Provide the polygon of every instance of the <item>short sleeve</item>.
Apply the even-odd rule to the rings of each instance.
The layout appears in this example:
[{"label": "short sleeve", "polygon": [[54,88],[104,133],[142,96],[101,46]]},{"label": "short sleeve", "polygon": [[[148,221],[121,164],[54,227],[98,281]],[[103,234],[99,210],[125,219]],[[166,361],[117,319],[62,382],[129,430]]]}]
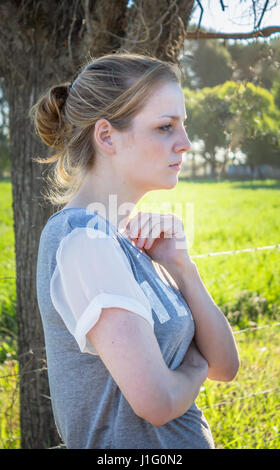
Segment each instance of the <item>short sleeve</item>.
[{"label": "short sleeve", "polygon": [[70,333],[75,337],[81,352],[85,352],[97,355],[98,354],[86,336],[89,331],[97,322],[103,308],[117,307],[131,311],[141,316],[150,323],[153,329],[154,325],[150,303],[133,275],[129,262],[119,243],[112,237],[99,230],[86,227],[77,227],[61,241],[56,253],[56,266],[50,282],[50,293],[52,302],[56,310],[61,317]]}]

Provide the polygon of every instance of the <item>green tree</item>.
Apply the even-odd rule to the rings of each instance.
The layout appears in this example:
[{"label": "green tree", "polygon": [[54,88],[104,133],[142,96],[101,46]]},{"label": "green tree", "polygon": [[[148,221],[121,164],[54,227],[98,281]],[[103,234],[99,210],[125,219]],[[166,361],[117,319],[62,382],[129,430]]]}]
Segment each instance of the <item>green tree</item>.
[{"label": "green tree", "polygon": [[[274,81],[280,81],[280,38],[271,38],[265,42],[261,42],[256,39],[250,42],[238,41],[229,43],[229,40],[217,39],[204,39],[200,41],[185,40],[184,47],[184,54],[181,59],[182,65],[185,72],[185,77],[184,86],[194,89],[200,89],[206,87],[212,87],[230,80],[251,82],[266,89],[271,90]],[[194,30],[193,26],[190,30]],[[201,32],[205,32],[203,28]]]},{"label": "green tree", "polygon": [[280,138],[280,131],[279,127],[280,117],[280,113],[275,104],[273,96],[268,90],[250,83],[243,83],[227,82],[219,88],[219,96],[229,104],[232,117],[228,125],[230,134],[230,144],[232,149],[241,148],[247,156],[247,163],[253,168],[257,165],[266,163],[273,165],[277,164],[277,159],[275,153],[277,154],[279,148]]},{"label": "green tree", "polygon": [[203,158],[210,164],[212,177],[216,176],[218,162],[216,156],[216,152],[219,148],[228,146],[229,140],[229,135],[227,132],[227,122],[232,119],[230,108],[230,104],[224,98],[219,96],[218,92],[219,86],[212,88],[207,88],[197,91],[192,91],[185,88],[184,91],[186,103],[186,107],[189,123],[188,127],[189,131],[190,140],[197,140],[202,139],[204,142],[204,147]]},{"label": "green tree", "polygon": [[232,63],[234,70],[233,79],[239,81],[247,81],[270,90],[274,81],[276,80],[280,80],[280,72],[279,68],[280,58],[280,40],[277,38],[273,38],[266,42],[260,42],[256,40],[249,43],[238,41],[227,46],[232,59]]},{"label": "green tree", "polygon": [[[242,148],[247,157],[247,163],[250,167],[252,171],[257,165],[268,164],[274,167],[280,167],[280,143],[276,136],[272,133],[267,132],[265,135],[259,134],[253,138],[248,137],[244,139],[242,144]],[[261,171],[259,168],[259,176],[262,177]]]},{"label": "green tree", "polygon": [[228,160],[229,151],[243,150],[247,157],[247,163],[253,168],[257,165],[264,163],[279,165],[279,152],[280,132],[279,127],[280,113],[275,104],[272,94],[267,90],[250,83],[238,83],[229,81],[221,85],[196,91],[185,89],[186,107],[189,117],[190,138],[196,140],[203,139],[205,147],[203,158],[211,164],[211,175],[215,177],[218,163],[217,158],[217,149],[224,146],[228,151],[224,156]]},{"label": "green tree", "polygon": [[210,40],[196,41],[185,40],[185,50],[190,57],[182,63],[186,73],[184,85],[191,88],[196,89],[207,87],[212,87],[231,79],[233,71],[233,67],[231,55],[228,49],[224,45],[224,41],[222,40],[208,39]]}]

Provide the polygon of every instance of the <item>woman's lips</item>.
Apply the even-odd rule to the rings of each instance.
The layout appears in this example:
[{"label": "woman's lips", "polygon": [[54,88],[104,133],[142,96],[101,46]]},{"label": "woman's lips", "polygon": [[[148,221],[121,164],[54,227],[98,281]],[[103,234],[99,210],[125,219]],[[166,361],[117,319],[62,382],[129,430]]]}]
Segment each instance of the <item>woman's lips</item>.
[{"label": "woman's lips", "polygon": [[172,164],[174,165],[169,165],[169,167],[176,170],[180,170],[181,166],[180,164]]}]

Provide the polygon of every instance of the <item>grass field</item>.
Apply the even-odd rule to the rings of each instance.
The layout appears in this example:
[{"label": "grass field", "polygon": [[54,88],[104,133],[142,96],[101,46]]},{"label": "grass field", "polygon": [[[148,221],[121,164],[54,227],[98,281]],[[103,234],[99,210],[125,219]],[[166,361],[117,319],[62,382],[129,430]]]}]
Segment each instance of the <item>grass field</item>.
[{"label": "grass field", "polygon": [[[174,190],[150,192],[138,205],[138,209],[159,212],[174,212],[183,219],[190,253],[197,265],[202,279],[214,300],[228,317],[234,331],[241,359],[241,366],[235,379],[229,383],[214,382],[206,379],[197,400],[209,422],[217,448],[275,449],[280,447],[279,377],[280,353],[279,349],[280,315],[280,250],[276,249],[224,255],[195,258],[196,255],[275,245],[280,243],[280,182],[275,180],[222,182],[181,180]],[[15,307],[15,266],[11,184],[3,181],[0,185],[0,278],[12,277],[12,279],[1,279],[0,288],[0,448],[18,448],[20,444],[17,365],[15,345],[16,330]]]}]

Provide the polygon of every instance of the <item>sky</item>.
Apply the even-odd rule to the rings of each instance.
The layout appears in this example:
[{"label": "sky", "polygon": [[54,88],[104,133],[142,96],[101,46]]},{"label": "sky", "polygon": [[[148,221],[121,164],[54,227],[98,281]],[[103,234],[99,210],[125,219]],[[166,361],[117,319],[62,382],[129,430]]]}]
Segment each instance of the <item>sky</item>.
[{"label": "sky", "polygon": [[[254,20],[253,11],[249,17],[248,15],[248,2],[240,2],[240,0],[223,0],[223,3],[226,7],[224,13],[219,0],[199,0],[204,10],[201,26],[213,29],[218,32],[234,33],[235,32],[252,32],[254,25]],[[280,1],[270,0],[260,26],[262,28],[269,26],[280,26]],[[200,8],[196,6],[191,18],[190,24],[198,24],[200,13]],[[258,20],[260,17],[261,11],[259,11],[257,15]],[[276,4],[271,10],[269,8]],[[261,4],[264,5],[264,0]]]}]

